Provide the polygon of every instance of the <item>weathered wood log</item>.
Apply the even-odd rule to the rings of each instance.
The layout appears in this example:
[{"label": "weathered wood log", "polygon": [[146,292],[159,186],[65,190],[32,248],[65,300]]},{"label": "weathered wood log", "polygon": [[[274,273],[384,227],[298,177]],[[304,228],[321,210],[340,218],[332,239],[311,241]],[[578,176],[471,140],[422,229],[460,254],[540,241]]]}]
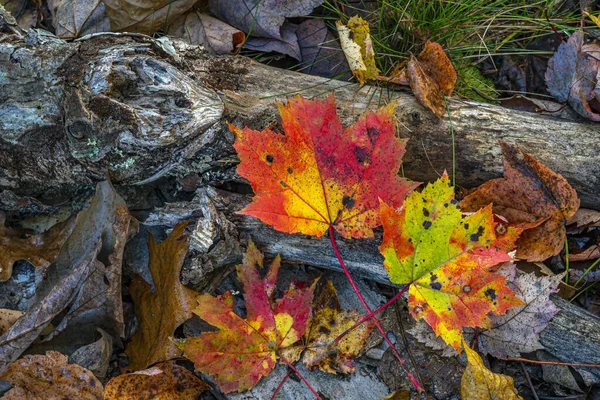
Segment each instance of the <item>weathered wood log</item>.
[{"label": "weathered wood log", "polygon": [[101,34],[68,43],[41,31],[32,31],[26,38],[4,33],[0,38],[0,208],[34,212],[69,202],[108,175],[115,184],[123,186],[144,185],[165,177],[196,177],[199,183],[241,182],[234,170],[236,158],[231,147],[232,138],[224,120],[260,129],[277,121],[275,102],[295,93],[312,98],[335,90],[343,123],[351,123],[361,112],[395,99],[400,136],[410,138],[404,161],[404,174],[413,180],[430,181],[451,168],[455,148],[456,181],[459,186],[472,187],[502,174],[502,159],[497,139],[514,143],[566,177],[579,193],[583,206],[600,209],[600,130],[597,124],[573,121],[455,99],[449,102],[455,141],[453,145],[449,119],[438,120],[432,113],[420,106],[411,94],[315,77],[262,65],[242,57],[210,57],[198,48],[137,35]]},{"label": "weathered wood log", "polygon": [[[364,111],[380,104],[395,99],[400,136],[411,138],[404,161],[404,174],[416,181],[434,180],[445,169],[451,170],[455,147],[457,184],[468,188],[502,174],[502,161],[497,139],[515,143],[555,170],[563,174],[577,190],[585,207],[600,208],[600,131],[598,125],[509,110],[490,105],[456,100],[450,101],[454,146],[447,118],[439,120],[409,94],[319,78],[261,65],[241,57],[209,57],[198,48],[137,35],[102,34],[67,43],[36,30],[26,37],[0,30],[0,209],[24,213],[52,212],[62,206],[86,200],[97,181],[110,176],[132,208],[150,209],[155,203],[138,197],[156,182],[174,179],[188,191],[211,184],[232,189],[245,182],[234,173],[237,161],[231,146],[232,138],[224,120],[259,129],[277,122],[275,100],[297,93],[310,98],[335,91],[343,123],[348,124]],[[600,320],[566,302],[560,304],[562,310],[541,337],[548,351],[566,362],[600,363]],[[233,215],[245,202],[236,197],[222,211],[241,233],[251,235],[268,253],[280,252],[286,260],[330,268],[338,268],[327,240],[278,233],[254,220]],[[351,270],[382,282],[387,281],[377,249],[380,238],[339,243]],[[231,254],[223,250],[224,257],[231,263]]]}]

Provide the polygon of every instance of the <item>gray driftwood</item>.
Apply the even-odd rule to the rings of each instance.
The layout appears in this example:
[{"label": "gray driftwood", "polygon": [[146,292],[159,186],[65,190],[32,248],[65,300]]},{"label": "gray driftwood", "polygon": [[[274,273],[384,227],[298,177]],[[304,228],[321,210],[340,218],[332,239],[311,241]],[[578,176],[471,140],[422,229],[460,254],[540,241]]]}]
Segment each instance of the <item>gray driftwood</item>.
[{"label": "gray driftwood", "polygon": [[[54,212],[67,205],[80,206],[90,195],[96,182],[110,177],[132,209],[149,210],[174,198],[173,192],[203,190],[212,185],[221,188],[219,204],[207,213],[213,222],[210,233],[195,232],[199,251],[206,253],[195,261],[215,269],[240,258],[239,236],[251,235],[260,247],[271,253],[281,252],[285,260],[338,269],[327,240],[280,234],[254,220],[234,214],[249,198],[238,193],[249,188],[234,172],[237,161],[231,145],[233,139],[224,120],[258,129],[277,123],[275,100],[284,101],[287,95],[319,96],[335,91],[342,120],[348,125],[361,113],[393,99],[397,101],[396,113],[400,136],[410,138],[404,165],[404,175],[416,181],[430,181],[452,167],[452,142],[448,119],[439,120],[406,93],[314,77],[262,65],[242,57],[208,57],[201,49],[137,35],[102,34],[67,43],[39,30],[26,35],[0,17],[0,208],[19,215]],[[452,99],[450,105],[455,141],[457,184],[468,188],[502,175],[502,159],[497,139],[514,143],[566,177],[580,195],[583,207],[600,208],[600,130],[597,125]],[[541,337],[547,350],[565,362],[600,363],[600,320],[567,302],[560,302],[561,311]],[[379,236],[374,239],[340,243],[341,251],[353,272],[387,283],[377,248]],[[169,216],[169,207],[150,217],[148,223],[171,223],[183,218],[204,216],[200,203],[187,202]],[[171,181],[173,191],[155,189]]]}]

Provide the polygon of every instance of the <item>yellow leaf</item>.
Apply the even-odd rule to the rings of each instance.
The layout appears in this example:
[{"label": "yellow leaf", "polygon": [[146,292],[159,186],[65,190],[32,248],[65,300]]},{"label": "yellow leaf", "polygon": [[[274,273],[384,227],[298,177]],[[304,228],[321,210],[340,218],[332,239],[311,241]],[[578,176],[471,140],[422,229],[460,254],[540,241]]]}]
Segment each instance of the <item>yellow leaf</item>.
[{"label": "yellow leaf", "polygon": [[336,25],[338,32],[342,49],[354,76],[359,80],[360,84],[364,84],[367,80],[371,79],[380,72],[375,65],[374,51],[370,36],[368,23],[357,15],[351,18],[345,26],[341,21],[337,21]]},{"label": "yellow leaf", "polygon": [[596,16],[591,14],[586,11],[584,11],[585,16],[586,14],[600,29],[600,15]]},{"label": "yellow leaf", "polygon": [[463,344],[467,358],[468,364],[462,377],[461,382],[461,395],[463,399],[478,400],[524,400],[518,394],[514,386],[513,378],[505,375],[494,373],[487,369],[478,353],[471,349],[463,340]]}]

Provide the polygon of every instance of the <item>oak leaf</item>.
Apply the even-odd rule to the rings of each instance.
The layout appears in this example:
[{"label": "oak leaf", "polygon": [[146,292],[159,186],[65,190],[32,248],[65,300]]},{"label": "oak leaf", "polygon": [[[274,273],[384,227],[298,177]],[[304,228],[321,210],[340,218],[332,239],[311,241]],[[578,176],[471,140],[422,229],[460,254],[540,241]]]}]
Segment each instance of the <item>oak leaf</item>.
[{"label": "oak leaf", "polygon": [[[242,265],[237,266],[238,279],[243,287],[247,315],[244,320],[233,311],[234,301],[232,292],[216,297],[206,294],[197,296],[198,306],[193,312],[220,330],[216,332],[206,332],[197,337],[174,340],[184,352],[184,356],[193,361],[197,371],[214,376],[221,389],[225,393],[250,389],[264,376],[268,375],[275,366],[278,356],[284,350],[300,340],[305,331],[310,312],[314,289],[314,284],[307,288],[301,288],[292,283],[281,299],[273,301],[273,295],[280,265],[279,255],[272,263],[265,277],[261,279],[258,268],[263,266],[263,256],[250,240]],[[292,353],[286,352],[287,361],[293,362],[299,358],[301,349],[297,349]]]},{"label": "oak leaf", "polygon": [[506,218],[511,224],[520,226],[525,229],[518,241],[516,257],[530,261],[541,261],[560,252],[563,248],[566,236],[565,222],[579,209],[580,202],[575,191],[564,178],[515,146],[500,142],[504,158],[504,178],[494,179],[483,184],[461,201],[461,208],[465,211],[475,211],[484,206],[492,203],[494,212]]},{"label": "oak leaf", "polygon": [[334,94],[323,100],[310,100],[299,97],[290,98],[287,105],[279,105],[285,136],[266,129],[261,133],[248,128],[240,129],[230,125],[237,138],[234,146],[241,160],[237,170],[238,174],[249,180],[255,193],[252,203],[239,212],[256,217],[278,230],[289,233],[301,233],[320,237],[331,225],[345,238],[373,237],[373,228],[380,225],[378,197],[394,207],[400,206],[407,193],[418,185],[397,176],[407,141],[396,138],[393,118],[394,108],[393,103],[363,116],[352,126],[344,130],[337,115]]},{"label": "oak leaf", "polygon": [[340,21],[336,21],[336,25],[339,36],[341,47],[352,72],[361,85],[373,78],[380,72],[375,63],[375,56],[372,42],[370,36],[370,31],[368,23],[359,16],[355,15],[349,19],[348,23],[345,25]]},{"label": "oak leaf", "polygon": [[445,342],[460,351],[463,327],[490,327],[489,313],[503,315],[509,309],[522,303],[506,285],[503,276],[490,271],[492,267],[512,259],[507,253],[513,247],[519,231],[511,227],[503,237],[496,237],[493,210],[489,206],[463,218],[447,175],[443,175],[437,182],[428,185],[421,193],[414,192],[407,198],[400,212],[385,203],[381,204],[381,216],[384,229],[383,242],[379,248],[384,257],[384,264],[393,283],[411,285],[409,289],[409,311],[416,320],[424,319]]},{"label": "oak leaf", "polygon": [[68,398],[87,400],[103,400],[103,387],[101,382],[88,370],[76,364],[68,364],[68,357],[56,351],[49,351],[44,355],[27,355],[13,362],[4,373],[0,375],[0,379],[9,381],[13,388],[2,397],[4,400],[35,399],[60,400]]},{"label": "oak leaf", "polygon": [[193,316],[192,310],[195,306],[196,292],[184,286],[180,281],[180,274],[187,250],[188,237],[184,236],[185,223],[179,223],[173,230],[166,240],[158,244],[150,233],[149,244],[149,266],[154,284],[153,293],[150,285],[138,276],[131,284],[130,291],[140,323],[139,329],[125,349],[130,361],[128,369],[133,370],[141,370],[157,362],[170,360],[181,355],[181,351],[170,339],[177,327]]},{"label": "oak leaf", "polygon": [[15,310],[0,308],[0,336],[6,332],[23,314],[23,312]]},{"label": "oak leaf", "polygon": [[165,400],[181,400],[196,399],[199,394],[212,388],[207,384],[198,378],[185,368],[171,362],[162,362],[148,369],[118,376],[110,380],[107,384],[104,393],[104,400],[119,400],[142,399]]},{"label": "oak leaf", "polygon": [[5,281],[11,277],[13,265],[17,260],[25,260],[37,267],[47,267],[52,263],[60,251],[64,243],[71,233],[75,224],[75,218],[71,218],[66,221],[57,224],[45,232],[38,234],[30,234],[24,229],[5,227],[5,217],[4,213],[0,212],[0,282]]},{"label": "oak leaf", "polygon": [[514,386],[513,378],[505,375],[494,373],[486,368],[480,356],[465,343],[464,347],[468,363],[461,380],[461,395],[462,399],[482,400],[524,400],[518,394]]},{"label": "oak leaf", "polygon": [[309,322],[307,331],[305,335],[305,348],[302,360],[308,369],[318,368],[324,372],[337,373],[351,373],[355,371],[354,358],[358,356],[365,344],[374,326],[372,321],[367,321],[345,334],[340,341],[336,343],[335,339],[362,320],[363,316],[356,311],[341,309],[336,291],[331,281],[326,281],[319,289],[313,303],[313,313]]}]

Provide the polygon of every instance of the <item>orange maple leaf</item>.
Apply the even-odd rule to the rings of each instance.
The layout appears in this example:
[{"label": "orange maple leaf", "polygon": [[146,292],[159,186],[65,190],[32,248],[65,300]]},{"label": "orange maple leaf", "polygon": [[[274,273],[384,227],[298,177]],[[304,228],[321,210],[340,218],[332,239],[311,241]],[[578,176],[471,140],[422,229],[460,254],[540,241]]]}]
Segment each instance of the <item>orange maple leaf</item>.
[{"label": "orange maple leaf", "polygon": [[263,265],[263,256],[250,240],[243,264],[237,267],[238,280],[243,286],[247,315],[244,320],[233,311],[234,301],[231,291],[217,297],[206,294],[197,296],[198,306],[193,312],[210,324],[220,329],[216,332],[206,332],[197,337],[173,340],[183,351],[185,356],[193,361],[197,370],[214,376],[224,393],[250,389],[264,376],[268,375],[275,366],[278,355],[283,356],[282,350],[290,350],[285,353],[286,361],[297,361],[303,348],[289,348],[304,335],[310,313],[315,284],[305,289],[292,284],[280,300],[273,301],[272,296],[277,279],[280,263],[279,255],[273,262],[265,277],[261,279],[257,267]]},{"label": "orange maple leaf", "polygon": [[246,128],[240,129],[230,124],[230,129],[236,133],[236,142],[234,146],[241,160],[237,170],[238,174],[250,181],[255,194],[254,201],[239,212],[256,217],[278,230],[289,233],[301,233],[320,237],[331,225],[345,238],[373,237],[372,229],[380,225],[378,197],[394,207],[400,206],[406,195],[419,184],[398,177],[406,140],[396,138],[393,118],[394,103],[362,116],[355,124],[344,130],[336,112],[335,98],[333,94],[322,100],[309,100],[298,96],[289,100],[287,105],[278,104],[285,135],[275,133],[268,129],[260,132]]},{"label": "orange maple leaf", "polygon": [[491,321],[488,314],[504,315],[509,308],[524,304],[506,284],[504,276],[490,271],[494,266],[513,259],[506,253],[512,249],[521,230],[510,227],[504,236],[497,238],[492,210],[489,206],[463,218],[454,196],[454,190],[449,184],[448,177],[445,173],[440,180],[427,186],[422,192],[413,192],[405,201],[400,212],[384,203],[381,208],[381,216],[384,229],[384,235],[380,250],[384,257],[384,264],[393,283],[411,285],[409,289],[409,310],[414,319],[424,319],[443,340],[460,352],[463,327],[490,327]]}]

